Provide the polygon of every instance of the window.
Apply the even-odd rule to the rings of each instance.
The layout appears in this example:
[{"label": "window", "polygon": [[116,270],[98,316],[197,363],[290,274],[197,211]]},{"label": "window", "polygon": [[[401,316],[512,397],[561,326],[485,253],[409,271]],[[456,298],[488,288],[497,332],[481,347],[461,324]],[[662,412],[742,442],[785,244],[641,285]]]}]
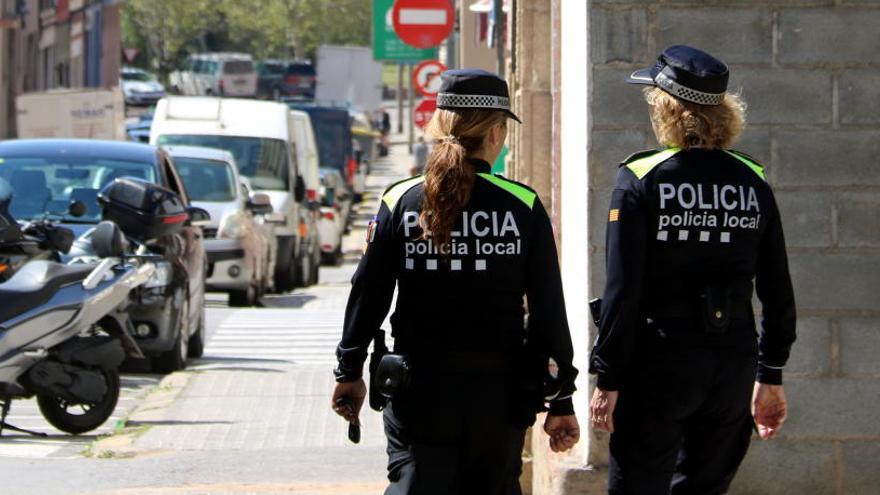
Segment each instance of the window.
[{"label": "window", "polygon": [[254,70],[252,62],[248,60],[230,60],[223,63],[223,70],[224,74],[230,75],[237,74],[246,74],[254,72]]},{"label": "window", "polygon": [[159,137],[157,145],[188,145],[222,149],[230,152],[234,156],[240,174],[249,178],[252,186],[256,189],[281,190],[289,190],[290,164],[288,156],[288,147],[286,142],[278,139],[250,137],[206,135],[164,135]]},{"label": "window", "polygon": [[234,174],[229,164],[222,161],[183,157],[175,157],[174,162],[191,201],[220,202],[227,202],[234,201],[236,197]]},{"label": "window", "polygon": [[154,182],[156,178],[156,170],[152,163],[102,159],[43,157],[35,156],[23,158],[6,158],[0,166],[0,177],[12,186],[14,194],[9,210],[15,218],[23,220],[39,218],[48,212],[64,216],[71,201],[78,200],[86,204],[87,210],[86,215],[75,220],[90,222],[100,221],[100,209],[96,201],[98,192],[113,180],[120,177],[135,177]]}]

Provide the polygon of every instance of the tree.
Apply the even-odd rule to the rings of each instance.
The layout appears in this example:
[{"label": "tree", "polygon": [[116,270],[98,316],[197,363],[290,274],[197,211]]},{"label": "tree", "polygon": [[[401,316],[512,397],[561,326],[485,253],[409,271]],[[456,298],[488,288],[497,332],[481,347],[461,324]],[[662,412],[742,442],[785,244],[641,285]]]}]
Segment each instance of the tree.
[{"label": "tree", "polygon": [[166,81],[169,73],[174,70],[188,46],[196,43],[213,25],[217,17],[215,2],[207,0],[128,0],[124,3],[123,18],[123,36],[127,46],[145,45],[152,61],[152,68],[161,80]]}]

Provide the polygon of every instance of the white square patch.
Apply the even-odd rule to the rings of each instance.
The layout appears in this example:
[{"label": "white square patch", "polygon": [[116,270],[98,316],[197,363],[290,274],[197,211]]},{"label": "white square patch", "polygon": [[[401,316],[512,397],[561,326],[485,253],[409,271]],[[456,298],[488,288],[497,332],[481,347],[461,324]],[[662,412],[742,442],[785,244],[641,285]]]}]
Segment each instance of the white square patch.
[{"label": "white square patch", "polygon": [[666,231],[659,231],[657,235],[657,240],[662,241],[667,241],[668,239],[668,232]]},{"label": "white square patch", "polygon": [[414,268],[414,260],[412,259],[409,258],[405,259],[405,269],[409,270],[413,270]]},{"label": "white square patch", "polygon": [[685,230],[681,230],[679,231],[678,240],[681,241],[687,241],[689,237],[689,231]]},{"label": "white square patch", "polygon": [[485,259],[479,259],[475,261],[475,269],[478,271],[485,271],[487,268],[487,263]]},{"label": "white square patch", "polygon": [[460,271],[462,268],[462,261],[460,260],[451,260],[450,267],[452,271]]},{"label": "white square patch", "polygon": [[708,242],[710,239],[710,232],[706,231],[701,231],[700,234],[700,241],[703,242]]},{"label": "white square patch", "polygon": [[426,266],[427,270],[437,270],[438,263],[437,260],[433,259],[430,259],[426,260]]},{"label": "white square patch", "polygon": [[721,232],[720,237],[720,242],[723,243],[729,243],[730,241],[730,233],[728,232]]}]

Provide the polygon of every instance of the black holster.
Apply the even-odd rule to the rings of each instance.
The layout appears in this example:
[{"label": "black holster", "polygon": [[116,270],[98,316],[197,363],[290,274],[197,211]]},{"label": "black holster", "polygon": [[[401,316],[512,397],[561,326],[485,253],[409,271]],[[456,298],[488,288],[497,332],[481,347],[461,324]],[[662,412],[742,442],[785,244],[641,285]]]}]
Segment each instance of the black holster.
[{"label": "black holster", "polygon": [[373,383],[374,387],[381,396],[386,399],[391,399],[399,396],[408,390],[411,379],[411,369],[406,357],[399,354],[387,353],[380,360],[373,378]]}]

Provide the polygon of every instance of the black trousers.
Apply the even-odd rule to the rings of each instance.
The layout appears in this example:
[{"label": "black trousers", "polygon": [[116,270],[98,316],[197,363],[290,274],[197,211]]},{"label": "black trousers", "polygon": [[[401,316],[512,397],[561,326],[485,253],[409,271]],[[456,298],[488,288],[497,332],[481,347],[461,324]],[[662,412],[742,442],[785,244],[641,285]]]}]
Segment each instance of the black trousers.
[{"label": "black trousers", "polygon": [[614,417],[615,430],[610,441],[609,493],[615,495],[682,495],[687,494],[712,495],[725,493],[748,449],[753,425],[750,406],[757,365],[757,344],[754,329],[748,321],[734,322],[726,334],[708,334],[699,329],[675,329],[651,324],[638,340],[634,369],[621,391]]},{"label": "black trousers", "polygon": [[404,396],[392,399],[383,413],[387,440],[389,483],[384,495],[521,495],[519,481],[525,426],[518,426],[511,411],[514,399],[510,377],[505,376],[450,374],[414,378],[409,391]]}]

